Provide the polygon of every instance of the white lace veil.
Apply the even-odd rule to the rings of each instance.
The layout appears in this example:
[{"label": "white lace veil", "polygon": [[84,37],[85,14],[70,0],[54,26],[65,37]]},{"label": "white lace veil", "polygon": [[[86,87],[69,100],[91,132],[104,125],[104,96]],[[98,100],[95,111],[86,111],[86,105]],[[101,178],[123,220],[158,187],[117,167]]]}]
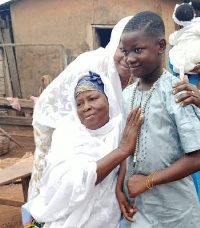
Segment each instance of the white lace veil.
[{"label": "white lace veil", "polygon": [[84,53],[79,56],[71,63],[67,67],[42,93],[36,103],[34,108],[33,121],[34,135],[36,148],[34,155],[34,165],[29,186],[28,198],[31,199],[35,197],[39,193],[40,187],[40,180],[46,164],[45,158],[51,146],[52,133],[62,118],[70,113],[72,109],[72,106],[69,100],[69,94],[70,88],[79,75],[90,70],[104,75],[110,79],[118,104],[120,110],[121,110],[122,96],[122,92],[120,80],[114,62],[114,55],[118,45],[123,28],[132,16],[130,16],[119,21],[113,29],[110,41],[106,48],[100,48],[96,50]]}]

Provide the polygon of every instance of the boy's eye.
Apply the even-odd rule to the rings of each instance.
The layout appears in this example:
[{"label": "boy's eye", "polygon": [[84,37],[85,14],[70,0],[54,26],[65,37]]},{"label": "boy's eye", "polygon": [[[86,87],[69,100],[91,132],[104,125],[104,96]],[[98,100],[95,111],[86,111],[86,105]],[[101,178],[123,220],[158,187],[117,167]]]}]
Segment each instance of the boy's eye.
[{"label": "boy's eye", "polygon": [[136,53],[138,54],[142,52],[142,48],[136,48],[135,50],[135,54]]}]

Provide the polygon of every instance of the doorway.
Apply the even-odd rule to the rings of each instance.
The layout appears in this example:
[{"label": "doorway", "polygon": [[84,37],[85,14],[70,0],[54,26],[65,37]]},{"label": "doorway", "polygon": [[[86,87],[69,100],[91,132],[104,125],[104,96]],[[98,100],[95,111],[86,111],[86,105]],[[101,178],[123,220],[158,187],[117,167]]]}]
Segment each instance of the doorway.
[{"label": "doorway", "polygon": [[108,43],[109,43],[112,30],[112,27],[113,29],[114,25],[93,25],[93,38],[94,36],[93,48],[96,49],[100,47],[101,47],[105,48]]}]

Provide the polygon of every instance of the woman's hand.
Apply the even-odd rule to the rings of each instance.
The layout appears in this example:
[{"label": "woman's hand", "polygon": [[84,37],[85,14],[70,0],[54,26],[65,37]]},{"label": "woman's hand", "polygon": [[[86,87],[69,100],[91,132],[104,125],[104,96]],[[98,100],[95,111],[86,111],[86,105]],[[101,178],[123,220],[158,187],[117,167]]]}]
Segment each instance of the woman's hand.
[{"label": "woman's hand", "polygon": [[200,93],[197,87],[189,83],[186,74],[184,77],[184,80],[176,83],[176,84],[173,85],[174,91],[173,89],[173,94],[176,94],[181,91],[185,90],[188,91],[184,93],[179,96],[176,100],[177,103],[182,102],[182,106],[184,107],[189,104],[193,104],[200,108]]},{"label": "woman's hand", "polygon": [[193,72],[200,75],[200,63],[197,63],[194,69],[190,71]]},{"label": "woman's hand", "polygon": [[128,191],[129,195],[130,198],[134,198],[138,196],[138,195],[147,191],[148,189],[146,185],[146,182],[147,176],[139,174],[135,175],[133,175],[128,179],[127,184]]},{"label": "woman's hand", "polygon": [[135,218],[134,220],[132,217],[137,211],[136,207],[135,209],[134,206],[135,205],[131,205],[128,203],[124,194],[122,191],[116,191],[116,193],[119,205],[122,213],[127,220],[131,222],[135,222]]},{"label": "woman's hand", "polygon": [[124,152],[129,154],[129,155],[133,153],[135,150],[137,138],[138,132],[142,123],[144,119],[144,116],[141,116],[141,108],[139,107],[135,107],[130,113],[127,119],[126,124],[123,135],[118,148],[122,150]]}]

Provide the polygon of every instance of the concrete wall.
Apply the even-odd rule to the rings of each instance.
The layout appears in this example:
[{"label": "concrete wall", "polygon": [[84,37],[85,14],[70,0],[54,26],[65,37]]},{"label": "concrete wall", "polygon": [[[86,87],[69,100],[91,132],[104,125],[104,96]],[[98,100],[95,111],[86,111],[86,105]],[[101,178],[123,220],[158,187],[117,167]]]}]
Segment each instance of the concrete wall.
[{"label": "concrete wall", "polygon": [[60,43],[64,45],[66,49],[71,51],[73,56],[76,56],[85,51],[93,49],[92,24],[113,25],[124,16],[133,15],[138,12],[144,10],[151,10],[160,14],[164,20],[166,27],[166,38],[168,37],[169,33],[173,31],[172,14],[175,2],[179,3],[182,1],[166,0],[121,0],[119,1],[113,0],[43,0],[20,0],[11,4],[11,11],[12,23],[14,34],[15,43]]},{"label": "concrete wall", "polygon": [[[68,63],[81,53],[89,50],[93,50],[94,46],[93,30],[92,25],[114,25],[123,17],[131,15],[144,10],[149,10],[157,12],[164,20],[166,28],[166,39],[168,39],[169,34],[174,31],[174,26],[172,20],[172,14],[175,3],[180,3],[183,1],[165,0],[92,0],[18,0],[10,5],[14,42],[17,43],[50,44],[50,43],[63,45],[68,58]],[[44,74],[49,74],[54,78],[62,71],[60,67],[60,55],[58,54],[52,55],[47,48],[43,48],[43,52],[39,51],[39,56],[40,64],[36,63],[36,60],[38,49],[31,48],[31,50],[26,48],[24,52],[16,50],[17,61],[23,98],[27,98],[31,95],[37,96],[40,81],[40,77]],[[32,80],[32,86],[30,87],[30,80]],[[54,62],[53,67],[52,66],[52,61]]]}]

